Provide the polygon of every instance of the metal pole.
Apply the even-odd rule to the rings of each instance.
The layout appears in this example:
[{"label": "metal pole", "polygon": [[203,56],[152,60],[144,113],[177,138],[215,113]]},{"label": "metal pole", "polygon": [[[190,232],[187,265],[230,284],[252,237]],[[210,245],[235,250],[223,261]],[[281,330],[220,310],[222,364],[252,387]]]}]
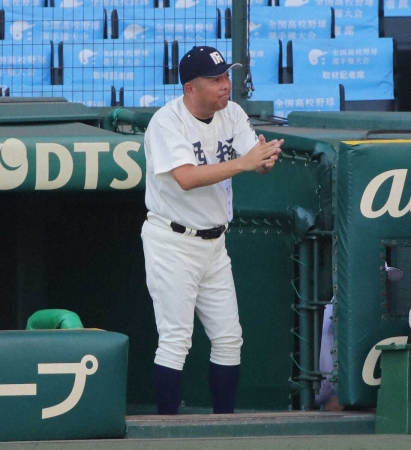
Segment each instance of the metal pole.
[{"label": "metal pole", "polygon": [[247,43],[248,31],[247,8],[247,0],[236,0],[232,2],[232,46],[232,61],[243,64],[242,69],[236,69],[232,71],[232,100],[236,102],[245,109],[247,101],[247,96],[244,83],[247,73]]},{"label": "metal pole", "polygon": [[312,324],[310,318],[310,299],[311,249],[311,240],[307,239],[299,245],[300,273],[299,293],[300,295],[299,305],[300,317],[299,325],[300,343],[300,356],[299,360],[300,370],[300,375],[299,377],[302,388],[300,392],[300,406],[302,410],[308,410],[312,409],[313,401],[313,392],[310,380],[312,369]]},{"label": "metal pole", "polygon": [[[320,302],[319,293],[319,242],[317,238],[314,238],[313,243],[313,256],[314,260],[313,265],[313,304],[315,305],[315,309],[313,311],[313,355],[314,353],[313,366],[314,372],[318,374],[320,369],[319,365],[320,355],[321,336],[320,315],[320,308],[323,309],[319,305]],[[318,394],[320,387],[320,379],[316,380],[313,380],[313,385],[314,393]]]}]

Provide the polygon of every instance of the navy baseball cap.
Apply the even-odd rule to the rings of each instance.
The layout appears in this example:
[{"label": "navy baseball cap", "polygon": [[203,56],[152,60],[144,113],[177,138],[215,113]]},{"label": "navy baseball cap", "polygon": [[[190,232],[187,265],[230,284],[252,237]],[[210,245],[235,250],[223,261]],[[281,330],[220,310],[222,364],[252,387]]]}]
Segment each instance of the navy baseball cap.
[{"label": "navy baseball cap", "polygon": [[206,46],[195,46],[181,58],[179,68],[180,80],[183,85],[188,82],[198,77],[214,77],[219,76],[227,72],[230,68],[243,66],[239,63],[228,64],[218,50],[212,47]]}]

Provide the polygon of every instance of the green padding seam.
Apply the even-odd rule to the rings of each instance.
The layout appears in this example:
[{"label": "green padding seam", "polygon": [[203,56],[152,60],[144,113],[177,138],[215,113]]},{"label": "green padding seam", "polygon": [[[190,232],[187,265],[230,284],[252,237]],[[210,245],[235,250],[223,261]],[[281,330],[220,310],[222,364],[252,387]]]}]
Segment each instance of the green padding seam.
[{"label": "green padding seam", "polygon": [[63,309],[47,309],[43,310],[40,310],[30,316],[27,323],[26,330],[53,329],[75,329],[84,328],[82,323],[78,315],[71,311]]}]

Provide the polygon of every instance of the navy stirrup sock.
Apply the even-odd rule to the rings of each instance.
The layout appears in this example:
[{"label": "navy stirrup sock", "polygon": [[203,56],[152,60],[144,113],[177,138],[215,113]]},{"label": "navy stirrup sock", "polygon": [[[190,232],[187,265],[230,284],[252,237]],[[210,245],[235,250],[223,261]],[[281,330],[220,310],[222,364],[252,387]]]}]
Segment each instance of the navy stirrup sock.
[{"label": "navy stirrup sock", "polygon": [[178,410],[180,403],[180,395],[182,379],[182,371],[155,364],[154,365],[154,388],[159,415],[173,415],[178,414]]},{"label": "navy stirrup sock", "polygon": [[214,414],[227,414],[234,413],[235,398],[236,396],[239,380],[240,370],[240,365],[228,366],[221,365],[210,362],[209,369],[209,378],[211,393]]}]

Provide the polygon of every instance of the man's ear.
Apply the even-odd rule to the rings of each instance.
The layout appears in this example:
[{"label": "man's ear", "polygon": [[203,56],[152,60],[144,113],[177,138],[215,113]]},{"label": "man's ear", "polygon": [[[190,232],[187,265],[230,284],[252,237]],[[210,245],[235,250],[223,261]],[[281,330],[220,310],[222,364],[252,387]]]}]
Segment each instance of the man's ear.
[{"label": "man's ear", "polygon": [[184,88],[184,92],[188,94],[192,93],[193,89],[193,85],[190,81],[186,83],[185,82]]}]

